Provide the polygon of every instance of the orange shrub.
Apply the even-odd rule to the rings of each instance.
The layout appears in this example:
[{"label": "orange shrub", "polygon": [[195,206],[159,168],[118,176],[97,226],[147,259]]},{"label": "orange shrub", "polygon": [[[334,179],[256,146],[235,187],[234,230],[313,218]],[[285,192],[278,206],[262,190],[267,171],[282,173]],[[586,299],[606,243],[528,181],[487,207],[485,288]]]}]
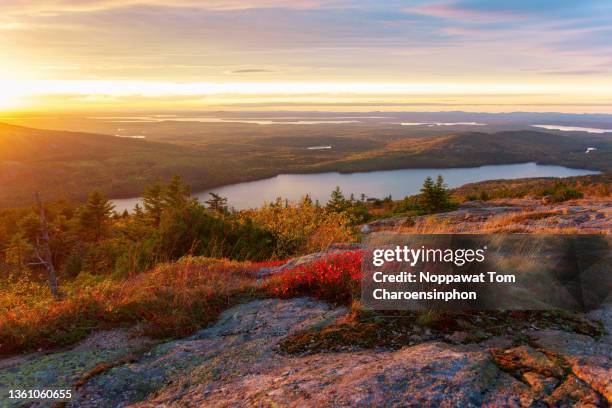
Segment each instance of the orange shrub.
[{"label": "orange shrub", "polygon": [[14,298],[6,291],[0,294],[0,355],[40,348],[47,348],[69,344],[79,340],[95,330],[140,324],[145,334],[155,337],[170,337],[187,335],[216,319],[220,312],[233,305],[257,295],[254,272],[266,264],[217,260],[196,257],[182,259],[176,263],[161,265],[149,272],[132,277],[122,282],[107,280],[89,286],[83,285],[69,290],[65,298],[57,302],[51,299],[31,301],[6,302]]},{"label": "orange shrub", "polygon": [[301,203],[295,203],[267,205],[257,209],[240,211],[239,216],[244,222],[249,221],[260,227],[270,231],[276,238],[276,247],[273,254],[277,258],[283,258],[320,251],[325,249],[334,242],[352,242],[356,239],[350,218],[345,213],[337,213],[314,205],[304,199]]}]

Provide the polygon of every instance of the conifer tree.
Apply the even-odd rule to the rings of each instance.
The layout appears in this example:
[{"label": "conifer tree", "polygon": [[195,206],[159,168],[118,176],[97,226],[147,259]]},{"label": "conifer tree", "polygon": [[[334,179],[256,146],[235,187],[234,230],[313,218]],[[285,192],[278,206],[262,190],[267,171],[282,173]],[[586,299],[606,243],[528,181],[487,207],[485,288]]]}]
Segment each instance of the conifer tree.
[{"label": "conifer tree", "polygon": [[330,199],[327,204],[327,208],[335,212],[340,212],[344,211],[348,207],[348,203],[346,199],[341,191],[339,186],[335,186],[337,187],[332,191]]},{"label": "conifer tree", "polygon": [[208,194],[212,197],[211,198],[205,201],[205,202],[210,210],[220,212],[227,212],[228,208],[227,207],[227,198],[219,195],[213,192],[212,192]]},{"label": "conifer tree", "polygon": [[186,184],[181,176],[177,174],[173,175],[173,176],[163,192],[163,201],[165,206],[170,209],[180,209],[185,207],[189,202],[191,195],[190,187]]},{"label": "conifer tree", "polygon": [[90,193],[87,202],[80,212],[79,223],[82,228],[91,235],[94,242],[98,242],[103,235],[105,231],[107,224],[113,213],[114,205],[109,201],[101,190],[96,189]]},{"label": "conifer tree", "polygon": [[303,198],[301,202],[301,206],[307,206],[309,207],[313,205],[313,202],[309,194],[306,194]]},{"label": "conifer tree", "polygon": [[439,174],[435,183],[431,177],[426,178],[421,189],[420,206],[427,212],[434,212],[444,210],[452,207],[453,205],[450,198],[450,192],[444,182],[443,177]]},{"label": "conifer tree", "polygon": [[[162,213],[164,208],[163,193],[163,188],[161,183],[158,179],[154,184],[146,187],[142,194],[143,205],[147,216],[150,218],[154,227],[158,227],[160,223]],[[139,205],[136,204],[135,212],[138,217],[141,211],[142,211]]]}]

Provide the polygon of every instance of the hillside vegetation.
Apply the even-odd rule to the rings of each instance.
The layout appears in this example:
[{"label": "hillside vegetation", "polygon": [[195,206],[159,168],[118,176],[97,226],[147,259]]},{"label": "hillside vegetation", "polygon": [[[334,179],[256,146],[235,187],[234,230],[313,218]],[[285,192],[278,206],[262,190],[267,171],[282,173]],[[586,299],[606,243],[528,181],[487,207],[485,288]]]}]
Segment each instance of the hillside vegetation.
[{"label": "hillside vegetation", "polygon": [[[460,200],[486,200],[498,198],[513,198],[534,197],[541,198],[549,196],[553,200],[555,193],[559,193],[559,179],[555,178],[526,178],[528,179],[504,180],[491,180],[475,183],[469,183],[453,190],[453,196]],[[608,172],[602,174],[563,178],[563,184],[566,192],[568,188],[577,191],[586,196],[597,197],[609,197],[612,193],[612,172]]]},{"label": "hillside vegetation", "polygon": [[[287,133],[283,131],[250,134],[243,124],[235,136],[205,138],[197,135],[177,137],[171,143],[116,137],[107,135],[34,129],[0,123],[0,207],[31,204],[33,192],[39,191],[45,200],[61,198],[83,201],[91,188],[102,188],[111,198],[137,196],[144,186],[160,178],[168,178],[177,172],[196,190],[268,177],[283,173],[303,173],[327,171],[353,172],[404,168],[459,167],[535,161],[541,163],[602,170],[612,170],[612,141],[601,137],[594,139],[584,136],[567,136],[531,131],[509,131],[490,134],[474,132],[440,136],[414,137],[402,132],[393,137],[386,128],[382,137],[372,126],[366,130],[356,127],[355,135],[329,136],[325,125],[315,130]],[[333,145],[333,149],[309,151],[308,146]],[[584,150],[595,144],[599,149],[587,155]]]},{"label": "hillside vegetation", "polygon": [[[187,334],[215,318],[219,312],[238,301],[259,296],[299,296],[308,294],[335,302],[348,302],[354,297],[361,263],[357,253],[330,263],[320,262],[306,269],[297,265],[293,272],[278,275],[263,287],[257,284],[262,268],[270,270],[292,257],[323,253],[339,242],[349,249],[358,240],[362,224],[387,215],[393,218],[372,221],[367,228],[413,228],[412,232],[431,233],[457,231],[522,231],[524,226],[530,232],[577,232],[574,224],[550,222],[561,217],[579,217],[585,231],[606,229],[606,216],[583,217],[580,213],[553,210],[549,208],[508,213],[491,212],[486,222],[479,217],[471,228],[467,224],[470,209],[454,211],[459,222],[452,224],[423,214],[437,214],[442,218],[458,206],[440,176],[436,181],[426,177],[420,194],[397,201],[366,202],[344,197],[340,189],[333,190],[326,206],[312,202],[308,196],[295,203],[280,200],[260,208],[236,212],[228,209],[225,198],[213,195],[203,204],[190,197],[190,189],[178,175],[166,183],[153,183],[143,191],[143,208],[137,206],[132,214],[117,214],[101,190],[93,190],[83,206],[61,201],[42,204],[40,208],[27,207],[0,211],[0,355],[37,348],[64,345],[79,340],[94,330],[139,324],[149,335],[161,337]],[[574,199],[584,194],[565,186]],[[597,225],[588,222],[592,217]]]},{"label": "hillside vegetation", "polygon": [[412,168],[449,167],[462,167],[529,162],[537,162],[541,164],[554,164],[570,167],[603,170],[612,170],[612,141],[597,141],[599,150],[594,155],[585,154],[586,148],[591,146],[593,141],[588,138],[580,138],[533,131],[505,131],[494,133],[468,132],[428,138],[406,139],[391,142],[378,149],[357,153],[336,162],[323,164],[323,168],[334,167],[341,171],[365,171],[403,168],[408,166]]},{"label": "hillside vegetation", "polygon": [[[232,182],[241,177],[238,169],[227,179],[219,169],[222,163],[218,157],[208,157],[200,150],[177,145],[151,142],[105,135],[42,130],[9,125],[0,125],[0,206],[31,204],[34,191],[38,191],[46,199],[64,198],[82,200],[87,197],[87,192],[99,186],[113,196],[135,195],[147,184],[159,177],[167,178],[177,172],[192,180],[209,176],[214,174],[219,183]],[[198,185],[202,185],[211,181],[201,181]]]}]

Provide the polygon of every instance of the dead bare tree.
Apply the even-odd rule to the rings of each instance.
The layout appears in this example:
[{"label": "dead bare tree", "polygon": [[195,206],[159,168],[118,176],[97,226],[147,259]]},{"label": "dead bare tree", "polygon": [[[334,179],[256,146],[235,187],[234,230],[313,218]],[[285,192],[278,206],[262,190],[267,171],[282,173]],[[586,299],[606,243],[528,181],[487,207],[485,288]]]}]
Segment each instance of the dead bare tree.
[{"label": "dead bare tree", "polygon": [[40,223],[40,232],[36,237],[36,245],[34,245],[34,253],[38,261],[38,264],[42,265],[47,269],[49,287],[54,298],[59,299],[60,295],[59,293],[55,268],[53,264],[50,246],[50,241],[49,228],[44,209],[38,191],[35,194],[35,200],[39,211]]}]

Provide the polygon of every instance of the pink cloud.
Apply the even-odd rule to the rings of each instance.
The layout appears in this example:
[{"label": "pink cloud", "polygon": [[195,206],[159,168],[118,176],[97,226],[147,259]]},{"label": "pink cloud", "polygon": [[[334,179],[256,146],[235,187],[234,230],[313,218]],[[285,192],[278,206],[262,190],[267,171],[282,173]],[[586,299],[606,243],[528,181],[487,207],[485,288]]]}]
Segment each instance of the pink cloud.
[{"label": "pink cloud", "polygon": [[437,4],[427,5],[403,9],[405,12],[453,20],[459,20],[465,22],[496,22],[523,17],[520,14],[507,12],[494,12],[470,9],[457,6],[452,3],[441,3]]}]

